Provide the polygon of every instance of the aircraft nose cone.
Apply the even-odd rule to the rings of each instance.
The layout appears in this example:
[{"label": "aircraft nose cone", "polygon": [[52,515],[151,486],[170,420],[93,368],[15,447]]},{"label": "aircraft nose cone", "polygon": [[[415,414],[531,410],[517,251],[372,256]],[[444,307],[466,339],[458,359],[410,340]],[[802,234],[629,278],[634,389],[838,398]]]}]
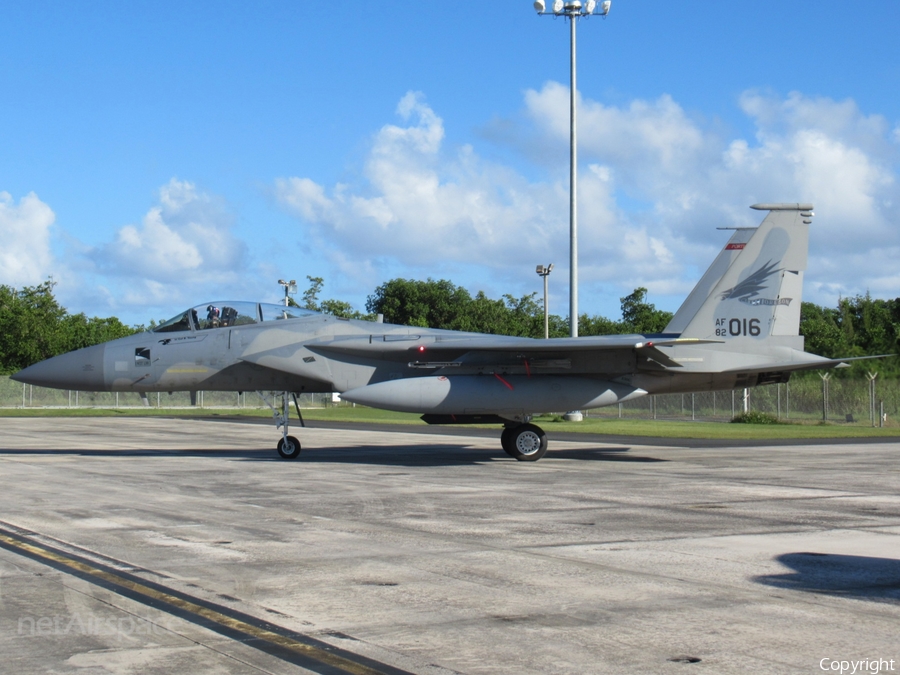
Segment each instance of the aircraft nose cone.
[{"label": "aircraft nose cone", "polygon": [[104,390],[104,345],[95,345],[45,360],[28,367],[11,376],[14,380],[37,386],[62,389],[91,390]]}]

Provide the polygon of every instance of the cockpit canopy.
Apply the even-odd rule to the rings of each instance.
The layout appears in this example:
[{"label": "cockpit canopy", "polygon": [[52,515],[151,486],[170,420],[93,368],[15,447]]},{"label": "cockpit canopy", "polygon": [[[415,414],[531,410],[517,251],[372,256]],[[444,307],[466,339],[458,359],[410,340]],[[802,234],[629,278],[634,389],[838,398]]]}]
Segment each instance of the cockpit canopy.
[{"label": "cockpit canopy", "polygon": [[205,330],[215,328],[253,324],[269,321],[298,318],[316,314],[310,310],[269,303],[258,303],[238,301],[217,301],[199,305],[181,313],[152,329],[153,332],[175,332]]}]

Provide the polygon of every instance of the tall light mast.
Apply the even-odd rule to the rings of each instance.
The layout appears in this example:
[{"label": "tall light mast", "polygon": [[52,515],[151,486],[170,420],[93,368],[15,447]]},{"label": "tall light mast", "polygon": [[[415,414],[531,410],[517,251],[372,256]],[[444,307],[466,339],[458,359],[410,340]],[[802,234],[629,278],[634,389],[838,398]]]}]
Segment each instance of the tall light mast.
[{"label": "tall light mast", "polygon": [[570,217],[570,309],[570,337],[578,337],[578,264],[577,241],[577,145],[576,122],[576,24],[578,19],[591,16],[606,16],[610,10],[611,0],[605,0],[599,3],[594,0],[588,0],[583,3],[579,0],[554,0],[551,11],[547,13],[545,0],[535,0],[534,7],[540,16],[563,16],[570,21],[570,201],[569,205]]}]

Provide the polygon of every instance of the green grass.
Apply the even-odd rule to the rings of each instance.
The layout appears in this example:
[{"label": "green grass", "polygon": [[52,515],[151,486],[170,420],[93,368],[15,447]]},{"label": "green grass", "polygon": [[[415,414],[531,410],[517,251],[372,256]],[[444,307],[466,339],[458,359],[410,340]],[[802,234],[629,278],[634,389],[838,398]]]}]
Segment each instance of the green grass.
[{"label": "green grass", "polygon": [[[877,428],[861,425],[826,423],[802,424],[786,423],[774,425],[732,424],[717,422],[704,422],[634,419],[585,418],[582,422],[566,422],[558,415],[536,416],[533,421],[549,431],[672,438],[723,439],[763,439],[844,438],[882,436],[900,436],[900,429],[895,427]],[[341,406],[332,408],[303,410],[305,419],[372,423],[423,424],[417,414],[385,411],[370,408]]]},{"label": "green grass", "polygon": [[408,424],[421,425],[426,425],[420,418],[421,414],[396,412],[360,406],[353,407],[347,406],[334,406],[336,407],[301,409],[305,420],[342,421],[368,423]]},{"label": "green grass", "polygon": [[[549,431],[558,431],[644,437],[740,440],[841,438],[884,437],[900,436],[900,427],[874,428],[860,424],[828,423],[787,423],[767,425],[636,419],[600,418],[587,418],[581,422],[564,422],[557,414],[535,417],[534,422]],[[60,408],[0,409],[0,417],[134,417],[156,416],[173,417],[252,417],[271,418],[269,409],[151,408],[118,409],[94,408]],[[338,407],[303,409],[304,420],[312,420],[409,425],[424,425],[417,414],[393,412],[363,407],[336,406]]]},{"label": "green grass", "polygon": [[843,424],[781,424],[773,425],[733,424],[718,422],[705,422],[654,420],[637,420],[588,418],[581,422],[545,422],[543,418],[535,418],[535,422],[549,431],[565,431],[613,435],[670,438],[739,440],[795,439],[836,438],[888,437],[900,436],[900,429],[894,427],[880,428]]}]

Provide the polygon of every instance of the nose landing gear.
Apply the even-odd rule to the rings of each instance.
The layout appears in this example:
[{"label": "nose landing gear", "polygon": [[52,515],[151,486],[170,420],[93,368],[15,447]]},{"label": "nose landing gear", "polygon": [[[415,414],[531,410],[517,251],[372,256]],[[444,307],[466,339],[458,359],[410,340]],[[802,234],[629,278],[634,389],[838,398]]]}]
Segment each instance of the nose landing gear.
[{"label": "nose landing gear", "polygon": [[296,394],[286,391],[282,393],[281,411],[273,405],[276,401],[275,394],[272,395],[272,402],[269,401],[269,396],[264,392],[256,391],[260,397],[273,412],[273,418],[276,424],[276,428],[282,429],[282,437],[278,442],[276,447],[279,455],[284,459],[296,459],[301,451],[301,445],[296,437],[289,435],[289,394],[292,398],[297,412],[301,427],[305,427]]}]

